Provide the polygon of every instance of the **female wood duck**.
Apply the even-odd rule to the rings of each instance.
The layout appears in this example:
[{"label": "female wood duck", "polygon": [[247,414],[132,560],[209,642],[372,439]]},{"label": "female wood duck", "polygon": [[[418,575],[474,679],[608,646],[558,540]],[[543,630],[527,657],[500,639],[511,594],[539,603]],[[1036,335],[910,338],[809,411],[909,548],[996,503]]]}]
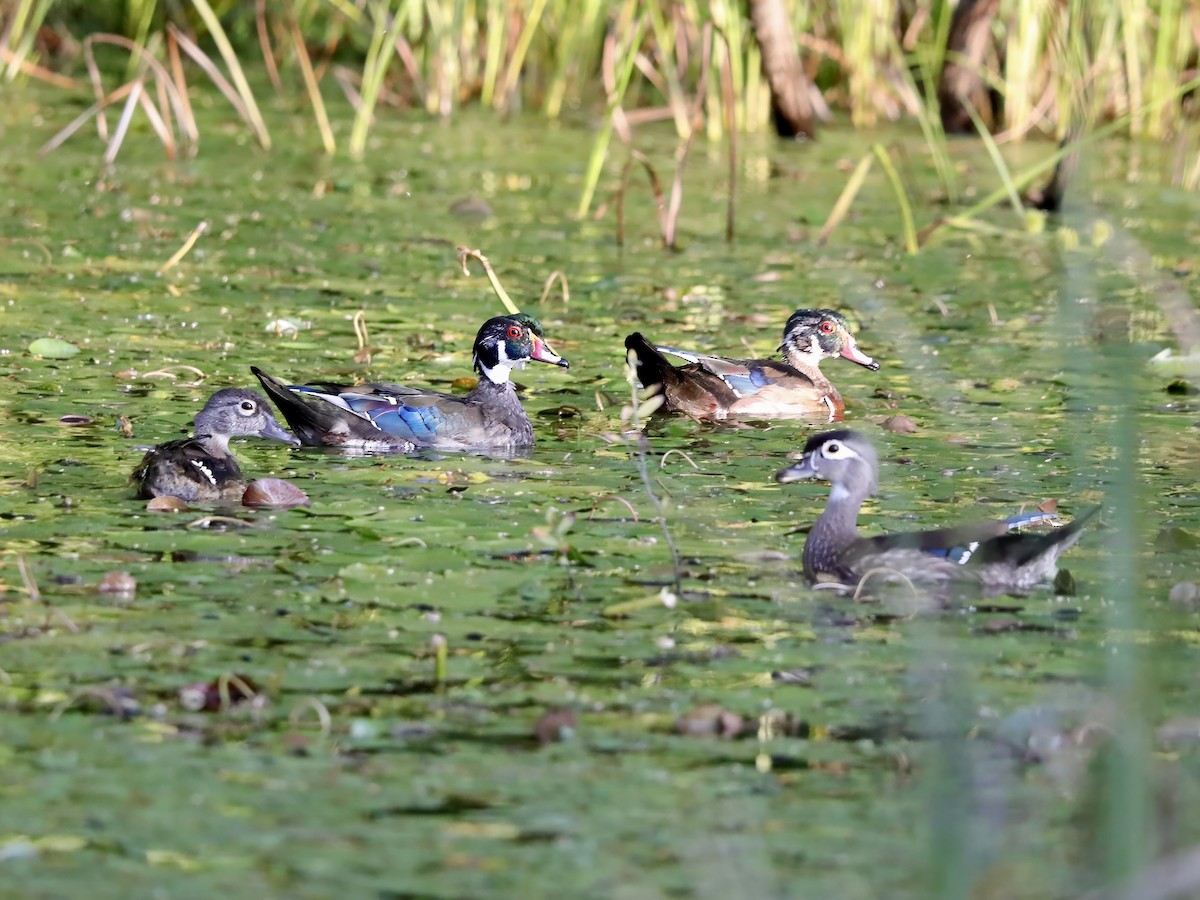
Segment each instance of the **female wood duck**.
[{"label": "female wood duck", "polygon": [[423,448],[450,451],[505,451],[533,445],[533,427],[509,379],[511,370],[534,360],[567,368],[569,364],[545,343],[539,322],[525,314],[492,317],[479,329],[474,346],[474,367],[480,376],[478,386],[462,397],[396,384],[366,384],[351,386],[323,383],[295,386],[279,381],[253,366],[252,370],[303,444],[313,446],[330,446],[370,452],[412,452]]},{"label": "female wood duck", "polygon": [[864,435],[848,430],[837,430],[815,436],[807,442],[800,462],[777,473],[777,482],[785,483],[808,478],[820,478],[832,483],[829,501],[809,533],[803,552],[804,572],[813,582],[834,582],[853,587],[870,569],[897,570],[914,582],[975,581],[989,593],[1022,593],[1054,575],[1057,558],[1078,540],[1085,524],[1100,508],[1090,509],[1067,525],[1045,533],[1028,534],[1014,533],[1019,527],[1054,519],[1050,513],[1032,513],[999,520],[929,531],[859,537],[856,520],[862,503],[877,488],[878,462],[874,448]]},{"label": "female wood duck", "polygon": [[159,496],[173,496],[190,503],[208,503],[240,500],[245,485],[239,465],[228,449],[230,438],[236,436],[258,436],[296,445],[300,442],[281,427],[271,414],[267,400],[255,391],[240,389],[224,389],[213,394],[195,418],[194,437],[163,443],[148,452],[130,478],[136,483],[139,497],[146,499]]},{"label": "female wood duck", "polygon": [[[636,353],[639,379],[644,386],[660,385],[664,411],[680,411],[699,419],[752,418],[802,418],[816,420],[841,420],[845,406],[840,394],[818,368],[823,359],[840,356],[877,371],[880,364],[860,351],[844,317],[835,311],[799,309],[788,318],[780,350],[785,362],[762,359],[728,359],[652,345],[638,332],[627,336],[625,346]],[[689,365],[675,367],[664,357],[664,353],[686,359]]]}]

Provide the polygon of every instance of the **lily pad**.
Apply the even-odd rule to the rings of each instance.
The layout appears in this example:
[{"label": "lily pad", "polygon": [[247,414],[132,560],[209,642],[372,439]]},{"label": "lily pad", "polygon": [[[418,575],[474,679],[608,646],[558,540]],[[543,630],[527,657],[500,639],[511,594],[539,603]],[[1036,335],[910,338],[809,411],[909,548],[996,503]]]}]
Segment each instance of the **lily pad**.
[{"label": "lily pad", "polygon": [[68,359],[78,354],[81,350],[71,343],[55,338],[39,338],[30,343],[27,349],[31,355],[47,359]]}]

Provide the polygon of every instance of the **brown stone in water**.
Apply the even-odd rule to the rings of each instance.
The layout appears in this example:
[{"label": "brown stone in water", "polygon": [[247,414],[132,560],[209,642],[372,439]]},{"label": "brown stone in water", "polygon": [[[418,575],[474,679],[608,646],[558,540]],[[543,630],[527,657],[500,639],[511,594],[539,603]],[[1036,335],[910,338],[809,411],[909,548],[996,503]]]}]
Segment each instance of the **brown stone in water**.
[{"label": "brown stone in water", "polygon": [[699,737],[716,737],[731,739],[738,737],[744,725],[744,719],[738,714],[723,708],[718,703],[700,704],[677,719],[674,729],[680,734]]},{"label": "brown stone in water", "polygon": [[97,592],[122,595],[131,595],[136,592],[137,580],[126,571],[112,571],[105,574],[97,586]]},{"label": "brown stone in water", "polygon": [[305,492],[283,479],[271,478],[263,478],[252,481],[247,487],[242,498],[242,505],[259,508],[287,508],[310,505],[310,501]]},{"label": "brown stone in water", "polygon": [[545,745],[566,740],[574,733],[577,725],[575,714],[570,710],[553,710],[542,715],[534,725],[534,735],[540,745]]},{"label": "brown stone in water", "polygon": [[146,507],[147,511],[156,512],[178,512],[186,510],[189,508],[187,503],[178,497],[165,495],[155,497],[149,500]]},{"label": "brown stone in water", "polygon": [[918,431],[918,427],[912,419],[903,415],[894,415],[885,419],[881,424],[882,428],[897,434],[912,434]]}]

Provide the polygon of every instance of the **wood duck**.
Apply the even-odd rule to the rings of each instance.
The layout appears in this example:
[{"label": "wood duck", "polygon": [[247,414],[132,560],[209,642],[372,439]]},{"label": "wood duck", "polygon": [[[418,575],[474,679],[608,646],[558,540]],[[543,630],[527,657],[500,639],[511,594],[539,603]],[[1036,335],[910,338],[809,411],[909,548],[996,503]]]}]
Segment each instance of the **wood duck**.
[{"label": "wood duck", "polygon": [[[644,387],[660,386],[664,411],[679,411],[700,419],[753,418],[801,418],[826,421],[841,420],[845,405],[839,393],[818,367],[823,359],[840,356],[875,371],[880,364],[860,351],[844,317],[835,311],[798,309],[788,318],[780,351],[785,362],[763,359],[727,359],[650,344],[639,332],[627,336],[625,346],[637,355],[638,377]],[[674,367],[662,354],[669,354],[688,361],[687,365]]]},{"label": "wood duck", "polygon": [[478,386],[462,397],[396,384],[363,384],[354,386],[320,383],[299,386],[287,384],[252,366],[252,370],[303,444],[373,452],[412,452],[423,448],[450,451],[506,451],[534,444],[533,427],[510,381],[510,372],[533,360],[567,368],[569,364],[545,343],[539,322],[525,314],[493,317],[482,325],[475,340],[473,366],[480,376]]},{"label": "wood duck", "polygon": [[147,499],[159,496],[173,496],[190,503],[206,503],[240,500],[245,485],[239,465],[228,449],[230,438],[236,436],[258,436],[296,445],[300,442],[280,426],[271,414],[267,400],[255,391],[241,389],[224,389],[213,394],[195,418],[194,436],[161,444],[148,451],[131,477],[140,498]]},{"label": "wood duck", "polygon": [[988,593],[1023,593],[1055,574],[1057,558],[1078,540],[1085,524],[1100,508],[1094,506],[1069,524],[1044,533],[1015,533],[1022,526],[1054,520],[1052,513],[1031,513],[998,520],[928,531],[859,537],[856,521],[862,502],[877,489],[878,465],[876,453],[866,436],[846,429],[823,433],[808,440],[800,462],[777,473],[777,482],[784,483],[817,477],[832,483],[828,504],[810,530],[803,552],[804,573],[813,582],[836,582],[853,588],[872,569],[898,571],[914,582],[975,581]]}]

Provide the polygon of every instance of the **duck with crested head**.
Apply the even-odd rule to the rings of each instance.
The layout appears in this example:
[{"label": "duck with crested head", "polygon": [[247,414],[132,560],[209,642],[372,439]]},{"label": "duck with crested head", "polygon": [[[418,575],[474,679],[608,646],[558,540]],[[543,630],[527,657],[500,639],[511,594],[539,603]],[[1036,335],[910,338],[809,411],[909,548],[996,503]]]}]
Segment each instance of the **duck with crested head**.
[{"label": "duck with crested head", "polygon": [[296,445],[300,442],[280,426],[271,414],[267,400],[255,391],[232,388],[219,391],[212,395],[195,418],[194,436],[161,444],[149,450],[130,477],[137,487],[137,496],[143,499],[165,496],[176,497],[186,502],[210,503],[240,500],[246,485],[239,466],[229,449],[230,438],[237,436],[257,436]]},{"label": "duck with crested head", "polygon": [[1067,525],[1042,533],[1020,533],[1020,527],[1052,521],[1055,517],[1048,513],[1029,513],[1002,519],[934,530],[863,537],[858,534],[857,517],[864,500],[876,491],[878,483],[878,457],[869,439],[854,430],[837,430],[815,436],[807,441],[800,462],[776,473],[779,484],[817,477],[832,484],[827,505],[810,530],[803,551],[804,572],[810,581],[854,587],[872,570],[898,572],[915,583],[975,582],[987,593],[1024,593],[1054,575],[1058,557],[1080,538],[1084,525],[1099,511],[1099,506],[1086,510]]},{"label": "duck with crested head", "polygon": [[[644,387],[659,386],[665,411],[679,411],[700,419],[752,418],[771,419],[794,418],[829,421],[842,419],[845,401],[820,369],[821,360],[840,356],[874,371],[880,364],[860,350],[844,316],[829,309],[798,309],[788,318],[780,351],[784,360],[722,358],[652,344],[638,332],[628,335],[624,345],[636,355],[638,379]],[[686,360],[688,364],[675,367],[665,358],[664,353]]]},{"label": "duck with crested head", "polygon": [[479,328],[473,348],[473,365],[479,376],[478,386],[462,397],[394,383],[369,383],[351,386],[327,383],[289,385],[255,367],[250,368],[303,444],[369,452],[407,453],[422,450],[503,452],[531,446],[534,442],[533,427],[510,379],[511,372],[532,360],[566,368],[570,363],[548,347],[539,321],[525,314],[492,317]]}]

